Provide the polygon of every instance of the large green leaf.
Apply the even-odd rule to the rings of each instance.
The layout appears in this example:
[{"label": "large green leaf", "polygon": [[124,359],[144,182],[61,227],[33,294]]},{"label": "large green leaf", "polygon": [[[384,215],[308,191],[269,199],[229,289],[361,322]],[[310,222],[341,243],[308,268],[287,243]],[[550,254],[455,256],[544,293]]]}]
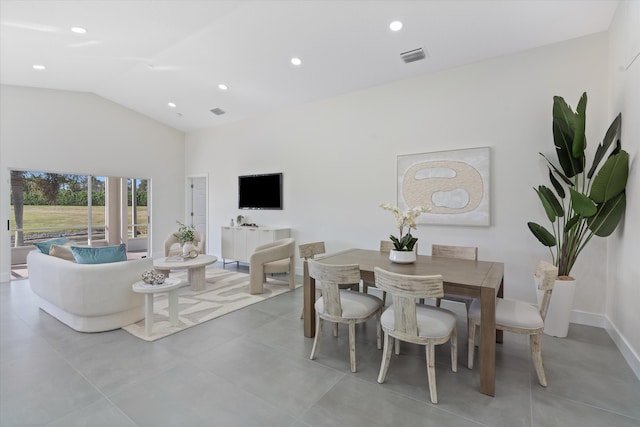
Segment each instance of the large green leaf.
[{"label": "large green leaf", "polygon": [[566,176],[570,178],[582,172],[584,168],[584,155],[575,157],[573,152],[574,134],[576,116],[571,109],[566,103],[562,97],[555,96],[553,107],[553,135],[556,152],[560,165]]},{"label": "large green leaf", "polygon": [[579,215],[575,215],[565,224],[564,231],[566,233],[567,233],[581,220],[581,216]]},{"label": "large green leaf", "polygon": [[553,193],[547,186],[541,185],[536,189],[534,188],[540,199],[550,222],[554,222],[557,216],[561,217],[564,216],[564,211],[562,207],[557,199]]},{"label": "large green leaf", "polygon": [[623,150],[617,154],[610,156],[596,175],[592,183],[589,196],[595,203],[604,203],[610,200],[619,194],[625,189],[629,171],[629,157],[627,152]]},{"label": "large green leaf", "polygon": [[596,215],[588,220],[588,225],[595,235],[602,237],[609,236],[616,228],[624,212],[626,205],[626,193],[622,192],[616,197],[599,206],[597,215]]},{"label": "large green leaf", "polygon": [[562,179],[568,186],[574,186],[574,183],[568,178],[552,163],[549,160],[544,154],[540,153],[539,153],[547,162],[550,167],[552,168],[556,175]]},{"label": "large green leaf", "polygon": [[587,175],[590,180],[595,171],[612,143],[615,139],[616,135],[620,135],[621,123],[621,114],[620,112],[609,127],[605,135],[602,143],[598,145],[593,161],[592,165]]},{"label": "large green leaf", "polygon": [[587,94],[584,92],[580,99],[576,108],[576,111],[574,123],[574,139],[572,149],[572,154],[574,158],[580,158],[584,157],[584,151],[586,147],[585,127],[586,117]]},{"label": "large green leaf", "polygon": [[551,247],[555,246],[557,244],[556,239],[551,233],[542,226],[536,223],[532,222],[528,222],[527,224],[530,230],[534,235],[544,246]]},{"label": "large green leaf", "polygon": [[553,173],[551,168],[549,168],[549,178],[553,186],[560,198],[564,199],[566,194],[563,187],[560,183],[555,177]]},{"label": "large green leaf", "polygon": [[573,210],[578,214],[583,217],[587,218],[592,216],[596,214],[597,210],[597,206],[590,198],[583,194],[577,191],[572,188],[570,188],[571,201]]}]

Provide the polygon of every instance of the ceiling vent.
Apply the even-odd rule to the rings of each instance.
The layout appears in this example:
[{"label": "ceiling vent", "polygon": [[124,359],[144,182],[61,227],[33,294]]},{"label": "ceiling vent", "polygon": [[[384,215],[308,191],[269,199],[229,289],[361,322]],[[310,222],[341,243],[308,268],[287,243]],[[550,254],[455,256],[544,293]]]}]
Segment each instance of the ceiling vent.
[{"label": "ceiling vent", "polygon": [[226,112],[220,108],[215,108],[209,111],[213,112],[212,113],[219,116],[225,114]]},{"label": "ceiling vent", "polygon": [[425,59],[427,57],[423,48],[417,48],[400,54],[401,58],[405,63],[409,63]]}]

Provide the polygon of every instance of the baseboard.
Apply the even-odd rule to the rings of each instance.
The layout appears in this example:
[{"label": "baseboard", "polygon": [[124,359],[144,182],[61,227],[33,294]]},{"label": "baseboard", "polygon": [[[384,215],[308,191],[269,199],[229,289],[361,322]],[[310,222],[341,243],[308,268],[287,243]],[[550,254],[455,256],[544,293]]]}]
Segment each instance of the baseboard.
[{"label": "baseboard", "polygon": [[620,332],[615,325],[611,322],[609,318],[604,315],[574,310],[572,310],[570,322],[583,325],[599,327],[605,329],[614,342],[624,358],[627,362],[638,379],[640,379],[640,357],[629,344],[625,337]]},{"label": "baseboard", "polygon": [[570,317],[570,323],[574,323],[584,325],[605,328],[607,321],[604,315],[587,312],[580,311],[576,310],[572,310]]},{"label": "baseboard", "polygon": [[629,344],[625,337],[620,332],[614,324],[606,317],[606,322],[605,329],[613,340],[627,362],[639,380],[640,380],[640,357]]}]

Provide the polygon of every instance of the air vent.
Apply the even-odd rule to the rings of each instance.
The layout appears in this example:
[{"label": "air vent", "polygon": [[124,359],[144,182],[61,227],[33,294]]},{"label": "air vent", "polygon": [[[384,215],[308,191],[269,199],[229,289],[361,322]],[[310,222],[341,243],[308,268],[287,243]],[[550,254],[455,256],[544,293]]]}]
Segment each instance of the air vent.
[{"label": "air vent", "polygon": [[225,111],[220,108],[215,108],[211,110],[210,111],[214,114],[219,116],[225,114]]},{"label": "air vent", "polygon": [[425,59],[427,57],[423,48],[417,48],[400,54],[401,58],[405,63],[409,63]]}]

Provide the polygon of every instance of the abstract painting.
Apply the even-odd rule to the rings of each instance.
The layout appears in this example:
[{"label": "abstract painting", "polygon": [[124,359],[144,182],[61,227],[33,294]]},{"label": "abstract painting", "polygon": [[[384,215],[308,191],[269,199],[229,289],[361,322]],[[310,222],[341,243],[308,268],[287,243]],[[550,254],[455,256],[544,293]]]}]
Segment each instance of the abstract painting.
[{"label": "abstract painting", "polygon": [[490,226],[490,151],[489,147],[476,148],[455,150],[397,156],[398,190],[398,206],[401,210],[417,206],[430,206],[432,211],[422,214],[418,219],[418,223],[457,225]]}]

